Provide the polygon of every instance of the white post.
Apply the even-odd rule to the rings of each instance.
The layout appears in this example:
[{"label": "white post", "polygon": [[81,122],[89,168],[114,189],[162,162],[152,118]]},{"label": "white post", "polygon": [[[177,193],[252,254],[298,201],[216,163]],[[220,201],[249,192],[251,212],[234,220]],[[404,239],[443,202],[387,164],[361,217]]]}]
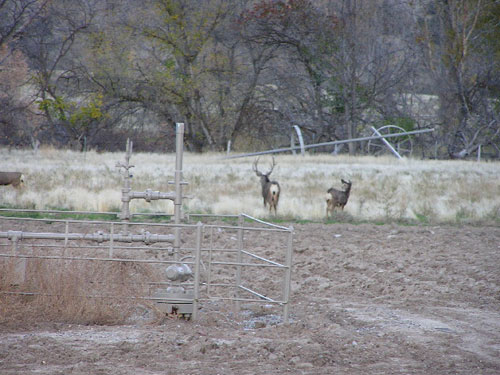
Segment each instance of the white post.
[{"label": "white post", "polygon": [[[183,151],[184,123],[176,123],[176,155],[175,178],[175,189],[174,212],[174,220],[175,224],[180,224],[181,220],[182,200],[182,183],[183,175],[182,177]],[[177,259],[178,253],[180,246],[180,227],[176,227],[175,230],[174,249],[175,259]]]}]

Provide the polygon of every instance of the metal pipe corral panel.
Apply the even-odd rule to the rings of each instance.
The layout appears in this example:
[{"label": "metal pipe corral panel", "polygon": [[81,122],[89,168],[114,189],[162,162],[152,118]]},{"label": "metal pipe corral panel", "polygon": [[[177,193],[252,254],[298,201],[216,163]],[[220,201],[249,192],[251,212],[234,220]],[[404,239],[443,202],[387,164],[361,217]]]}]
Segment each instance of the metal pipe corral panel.
[{"label": "metal pipe corral panel", "polygon": [[9,231],[7,232],[0,232],[0,238],[6,238],[10,240],[37,239],[71,240],[82,240],[95,241],[100,243],[109,241],[126,242],[143,242],[147,244],[150,244],[158,242],[168,242],[172,243],[174,240],[174,235],[168,235],[152,234],[146,231],[146,232],[139,234],[110,234],[99,231],[93,234],[73,233],[43,233],[16,231]]}]

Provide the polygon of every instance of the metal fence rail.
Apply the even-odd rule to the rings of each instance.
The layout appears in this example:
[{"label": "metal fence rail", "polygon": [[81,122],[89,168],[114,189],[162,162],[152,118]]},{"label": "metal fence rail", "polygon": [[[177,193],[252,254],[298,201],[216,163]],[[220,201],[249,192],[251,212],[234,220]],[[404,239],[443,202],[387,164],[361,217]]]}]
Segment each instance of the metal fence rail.
[{"label": "metal fence rail", "polygon": [[[89,262],[135,264],[154,268],[157,276],[165,266],[183,263],[193,267],[192,279],[177,284],[165,279],[147,279],[148,290],[152,287],[166,287],[170,285],[182,285],[193,293],[187,297],[175,298],[176,303],[184,302],[193,304],[192,320],[197,318],[199,303],[207,301],[230,301],[240,309],[240,303],[263,302],[283,307],[283,322],[288,322],[291,270],[293,227],[288,228],[263,221],[247,215],[231,215],[239,220],[237,225],[167,223],[127,222],[127,232],[120,233],[122,222],[63,219],[16,218],[0,216],[0,264],[10,259],[16,261],[16,287],[11,290],[6,289],[1,293],[31,295],[44,294],[43,290],[36,290],[32,284],[25,284],[30,269],[29,262],[37,261],[44,262],[62,261],[67,262]],[[276,260],[255,252],[252,248],[251,236],[281,236],[277,241],[281,246],[273,254]],[[275,281],[282,286],[273,285],[275,296],[271,296],[265,283],[257,283],[257,287],[245,284],[257,280],[253,275],[258,271],[265,274],[274,270],[281,273],[281,278]],[[168,303],[173,301],[150,294],[129,297]],[[182,246],[174,251],[174,247],[165,245],[174,243],[176,234],[182,234]],[[214,278],[214,269],[222,269],[225,281]],[[88,297],[107,298],[89,291]],[[49,230],[39,231],[45,225]],[[50,228],[58,230],[51,233]],[[160,253],[160,258],[154,257]],[[243,276],[247,276],[246,283]]]}]

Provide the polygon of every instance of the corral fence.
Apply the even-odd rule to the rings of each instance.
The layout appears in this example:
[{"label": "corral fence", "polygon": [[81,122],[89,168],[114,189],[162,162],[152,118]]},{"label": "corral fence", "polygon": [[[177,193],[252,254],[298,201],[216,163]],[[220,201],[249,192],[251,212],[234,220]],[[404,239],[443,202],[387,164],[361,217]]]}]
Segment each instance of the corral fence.
[{"label": "corral fence", "polygon": [[[261,302],[282,308],[282,321],[288,323],[292,259],[293,229],[272,224],[243,214],[219,216],[207,215],[192,215],[182,212],[183,186],[187,184],[183,179],[182,167],[184,124],[178,123],[176,130],[176,156],[174,180],[167,183],[175,185],[175,191],[169,192],[151,191],[133,191],[130,159],[132,154],[132,142],[127,140],[125,160],[116,164],[123,176],[121,213],[73,211],[1,209],[0,221],[0,293],[32,296],[43,295],[57,296],[69,292],[80,298],[130,298],[151,302],[153,307],[168,314],[187,316],[195,320],[202,303],[206,301],[230,301],[238,311],[243,303]],[[134,222],[136,215],[130,212],[130,203],[136,199],[154,200],[168,199],[174,202],[174,215],[159,214],[173,218],[173,223]],[[59,219],[57,215],[113,215],[121,221]],[[12,217],[27,214],[34,216],[51,216],[42,218],[28,218]],[[227,221],[237,221],[237,225],[227,224]],[[202,223],[201,219],[210,219],[210,223]],[[7,211],[11,211],[10,216],[5,216]],[[199,220],[195,225],[191,220]]]},{"label": "corral fence", "polygon": [[[187,316],[196,320],[205,302],[226,301],[239,311],[241,303],[264,303],[282,310],[282,321],[288,323],[293,243],[293,227],[285,227],[265,222],[244,214],[220,216],[185,214],[186,223],[168,223],[78,220],[49,218],[38,219],[0,216],[0,260],[4,273],[2,294],[34,295],[56,295],[60,292],[61,280],[54,276],[65,271],[67,276],[77,278],[78,289],[72,292],[80,294],[82,298],[128,298],[146,301],[162,312]],[[178,249],[174,238],[180,238]]]}]

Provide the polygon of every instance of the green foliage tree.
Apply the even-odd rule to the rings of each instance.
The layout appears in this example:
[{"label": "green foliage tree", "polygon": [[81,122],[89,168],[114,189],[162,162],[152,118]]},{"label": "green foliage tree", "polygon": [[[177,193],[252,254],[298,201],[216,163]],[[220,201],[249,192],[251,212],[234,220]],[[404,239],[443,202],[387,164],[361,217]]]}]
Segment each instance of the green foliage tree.
[{"label": "green foliage tree", "polygon": [[[200,151],[204,148],[217,149],[220,145],[216,136],[216,127],[212,117],[214,99],[221,91],[217,89],[217,78],[225,78],[219,75],[228,70],[228,62],[215,39],[217,31],[225,21],[230,8],[228,2],[213,0],[197,3],[178,0],[158,0],[153,2],[154,8],[147,10],[150,22],[141,26],[136,18],[134,22],[152,49],[156,51],[157,64],[153,66],[140,65],[143,77],[156,96],[154,101],[164,106],[163,113],[165,118],[186,123],[186,142],[191,150]],[[144,18],[144,13],[138,15]]]},{"label": "green foliage tree", "polygon": [[21,44],[32,65],[32,78],[30,83],[35,90],[38,98],[38,107],[45,116],[45,127],[50,142],[70,143],[81,149],[83,145],[83,132],[77,130],[76,122],[71,120],[78,107],[83,107],[87,104],[77,105],[76,96],[85,97],[84,93],[72,91],[73,83],[78,80],[74,73],[71,55],[77,48],[80,36],[87,30],[93,19],[96,9],[91,7],[90,3],[76,2],[72,0],[53,0],[47,4],[47,10],[28,26]]}]

